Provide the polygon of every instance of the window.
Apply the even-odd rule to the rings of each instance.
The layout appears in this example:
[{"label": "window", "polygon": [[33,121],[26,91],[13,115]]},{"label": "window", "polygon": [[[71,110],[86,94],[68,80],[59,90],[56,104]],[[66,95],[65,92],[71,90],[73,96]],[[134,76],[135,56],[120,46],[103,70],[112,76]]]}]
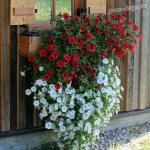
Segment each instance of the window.
[{"label": "window", "polygon": [[71,16],[71,12],[72,0],[37,0],[34,2],[36,2],[35,6],[37,10],[36,17],[36,21],[40,21],[51,20],[56,16],[60,13],[59,12],[63,13],[66,12],[70,14]]}]

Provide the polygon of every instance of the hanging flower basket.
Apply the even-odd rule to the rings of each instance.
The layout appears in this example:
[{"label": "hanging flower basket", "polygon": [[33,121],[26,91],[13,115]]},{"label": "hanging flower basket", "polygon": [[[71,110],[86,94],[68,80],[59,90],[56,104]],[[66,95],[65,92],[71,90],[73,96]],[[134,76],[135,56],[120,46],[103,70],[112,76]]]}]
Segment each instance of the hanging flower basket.
[{"label": "hanging flower basket", "polygon": [[33,101],[34,106],[40,110],[40,118],[45,120],[45,128],[54,130],[58,138],[58,144],[61,149],[68,150],[88,149],[91,144],[97,140],[102,129],[109,121],[113,114],[118,112],[121,95],[120,93],[122,89],[119,77],[119,69],[114,64],[115,59],[120,59],[128,52],[133,52],[136,45],[136,41],[138,28],[133,22],[127,20],[123,14],[113,14],[109,16],[91,16],[71,17],[66,13],[56,19],[57,24],[56,28],[51,31],[51,36],[46,36],[42,42],[43,47],[40,49],[38,54],[28,56],[28,60],[34,68],[34,81],[33,86],[25,91],[26,95],[33,95],[34,103]]}]

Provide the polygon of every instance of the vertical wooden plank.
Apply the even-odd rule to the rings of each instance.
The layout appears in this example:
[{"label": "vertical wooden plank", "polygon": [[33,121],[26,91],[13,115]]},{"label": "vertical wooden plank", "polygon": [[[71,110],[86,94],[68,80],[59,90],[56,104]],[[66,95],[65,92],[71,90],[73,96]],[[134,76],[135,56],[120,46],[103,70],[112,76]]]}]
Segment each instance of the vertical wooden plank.
[{"label": "vertical wooden plank", "polygon": [[9,17],[9,0],[1,0],[0,3],[0,107],[1,105],[0,112],[0,125],[1,131],[6,131],[10,130],[10,34]]},{"label": "vertical wooden plank", "polygon": [[85,0],[74,0],[74,15],[77,15],[77,9],[80,8],[85,8]]},{"label": "vertical wooden plank", "polygon": [[[148,18],[147,14],[148,9],[141,9],[141,31],[143,35],[143,40],[141,44],[140,57],[140,73],[139,84],[140,82],[139,91],[140,89],[139,98],[139,109],[144,109],[146,106],[146,92],[147,76],[147,71],[148,55],[148,35],[149,33],[147,32],[148,26],[148,21],[147,17]],[[147,0],[141,0],[141,4],[146,4]]]},{"label": "vertical wooden plank", "polygon": [[11,26],[10,43],[10,55],[11,53],[10,62],[11,62],[10,65],[10,72],[11,76],[10,77],[10,128],[11,130],[15,130],[17,127],[17,26]]}]

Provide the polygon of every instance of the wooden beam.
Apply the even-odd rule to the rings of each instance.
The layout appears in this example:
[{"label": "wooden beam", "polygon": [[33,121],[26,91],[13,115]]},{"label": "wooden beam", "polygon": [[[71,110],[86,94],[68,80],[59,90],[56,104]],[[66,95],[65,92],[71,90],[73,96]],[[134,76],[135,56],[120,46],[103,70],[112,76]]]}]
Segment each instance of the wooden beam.
[{"label": "wooden beam", "polygon": [[8,0],[1,0],[0,3],[0,130],[2,131],[6,131],[10,130],[10,34],[9,17],[9,11],[10,1]]}]

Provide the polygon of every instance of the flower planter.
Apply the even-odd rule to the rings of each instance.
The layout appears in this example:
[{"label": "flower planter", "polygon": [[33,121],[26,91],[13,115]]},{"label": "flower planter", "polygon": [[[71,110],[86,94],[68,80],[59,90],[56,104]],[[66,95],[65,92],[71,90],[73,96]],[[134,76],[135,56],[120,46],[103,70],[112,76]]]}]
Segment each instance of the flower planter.
[{"label": "flower planter", "polygon": [[29,54],[33,54],[37,53],[37,52],[39,49],[40,44],[41,40],[41,38],[37,35],[19,35],[19,37],[18,42],[19,40],[18,48],[19,54],[23,56],[28,56]]}]

